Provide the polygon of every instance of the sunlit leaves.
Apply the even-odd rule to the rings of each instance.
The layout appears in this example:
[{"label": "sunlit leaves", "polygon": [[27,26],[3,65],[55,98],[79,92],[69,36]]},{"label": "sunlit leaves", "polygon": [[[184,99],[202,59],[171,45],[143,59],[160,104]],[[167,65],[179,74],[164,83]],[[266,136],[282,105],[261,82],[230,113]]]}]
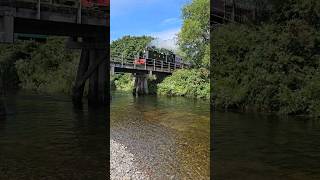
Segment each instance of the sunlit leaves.
[{"label": "sunlit leaves", "polygon": [[209,67],[209,63],[208,59],[210,51],[209,52],[210,26],[210,20],[209,22],[210,14],[210,0],[193,0],[190,4],[186,5],[183,9],[183,25],[181,31],[178,36],[178,42],[180,49],[183,53],[186,60],[194,64],[199,67]]}]

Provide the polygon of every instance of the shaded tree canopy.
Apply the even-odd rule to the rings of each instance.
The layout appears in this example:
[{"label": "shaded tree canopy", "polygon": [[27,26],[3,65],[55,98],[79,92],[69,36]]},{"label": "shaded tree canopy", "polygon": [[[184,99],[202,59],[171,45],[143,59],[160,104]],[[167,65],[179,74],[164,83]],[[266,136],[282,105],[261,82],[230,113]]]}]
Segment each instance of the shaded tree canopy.
[{"label": "shaded tree canopy", "polygon": [[247,109],[252,108],[267,111],[272,111],[287,114],[308,114],[314,116],[320,116],[320,37],[318,22],[313,21],[320,16],[313,16],[319,9],[314,9],[319,5],[315,0],[286,0],[287,4],[283,2],[274,2],[271,19],[272,17],[273,21],[266,21],[257,26],[234,24],[229,24],[215,30],[212,39],[212,48],[214,60],[212,70],[213,97],[216,105],[225,108]]},{"label": "shaded tree canopy", "polygon": [[310,24],[319,28],[320,26],[320,0],[226,0],[230,4],[236,4],[237,6],[242,5],[249,7],[247,8],[252,8],[255,12],[256,17],[255,22],[259,24],[259,23],[263,22],[272,23],[284,23],[289,20],[296,19],[304,20]]}]

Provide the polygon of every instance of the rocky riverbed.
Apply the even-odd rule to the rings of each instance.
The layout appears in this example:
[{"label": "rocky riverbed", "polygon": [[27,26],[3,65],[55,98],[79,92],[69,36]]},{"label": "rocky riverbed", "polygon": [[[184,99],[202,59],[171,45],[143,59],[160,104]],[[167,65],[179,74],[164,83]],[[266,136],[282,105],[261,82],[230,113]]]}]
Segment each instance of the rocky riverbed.
[{"label": "rocky riverbed", "polygon": [[146,179],[150,179],[145,173],[138,169],[137,164],[134,163],[134,155],[128,151],[126,147],[123,145],[111,139],[110,144],[110,151],[111,155],[110,160],[111,169],[110,174],[112,180],[134,179],[135,180]]}]

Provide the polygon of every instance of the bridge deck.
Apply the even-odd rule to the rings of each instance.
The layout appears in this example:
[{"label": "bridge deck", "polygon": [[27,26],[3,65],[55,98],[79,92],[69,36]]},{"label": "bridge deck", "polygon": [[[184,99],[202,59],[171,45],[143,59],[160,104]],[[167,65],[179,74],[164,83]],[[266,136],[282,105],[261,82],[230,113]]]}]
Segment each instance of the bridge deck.
[{"label": "bridge deck", "polygon": [[227,22],[234,22],[243,23],[249,20],[250,19],[254,19],[255,15],[255,7],[247,3],[241,2],[243,3],[235,3],[237,2],[231,3],[234,1],[218,0],[213,0],[212,6],[211,9],[211,19],[212,23],[216,25],[223,24]]},{"label": "bridge deck", "polygon": [[99,39],[107,39],[110,12],[109,7],[90,8],[82,7],[80,0],[73,0],[76,4],[70,5],[59,4],[52,0],[47,1],[41,0],[0,0],[0,42],[13,42],[13,34],[16,33],[32,34],[53,35],[84,37],[99,37]]},{"label": "bridge deck", "polygon": [[189,68],[189,65],[182,63],[173,63],[150,59],[147,59],[147,62],[144,64],[136,64],[134,63],[134,59],[130,58],[111,57],[110,60],[111,60],[110,65],[113,68],[115,68],[114,72],[132,72],[130,73],[139,72],[147,72],[151,71],[157,73],[161,73],[170,74],[177,69]]}]

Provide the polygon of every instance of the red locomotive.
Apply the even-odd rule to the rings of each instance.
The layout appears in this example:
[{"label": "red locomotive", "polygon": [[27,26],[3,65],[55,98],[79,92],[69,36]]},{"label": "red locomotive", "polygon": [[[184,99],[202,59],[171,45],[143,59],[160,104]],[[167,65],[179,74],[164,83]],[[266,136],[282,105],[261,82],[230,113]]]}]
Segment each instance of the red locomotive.
[{"label": "red locomotive", "polygon": [[145,64],[146,63],[146,59],[141,59],[143,58],[139,59],[135,59],[134,63],[137,64]]}]

